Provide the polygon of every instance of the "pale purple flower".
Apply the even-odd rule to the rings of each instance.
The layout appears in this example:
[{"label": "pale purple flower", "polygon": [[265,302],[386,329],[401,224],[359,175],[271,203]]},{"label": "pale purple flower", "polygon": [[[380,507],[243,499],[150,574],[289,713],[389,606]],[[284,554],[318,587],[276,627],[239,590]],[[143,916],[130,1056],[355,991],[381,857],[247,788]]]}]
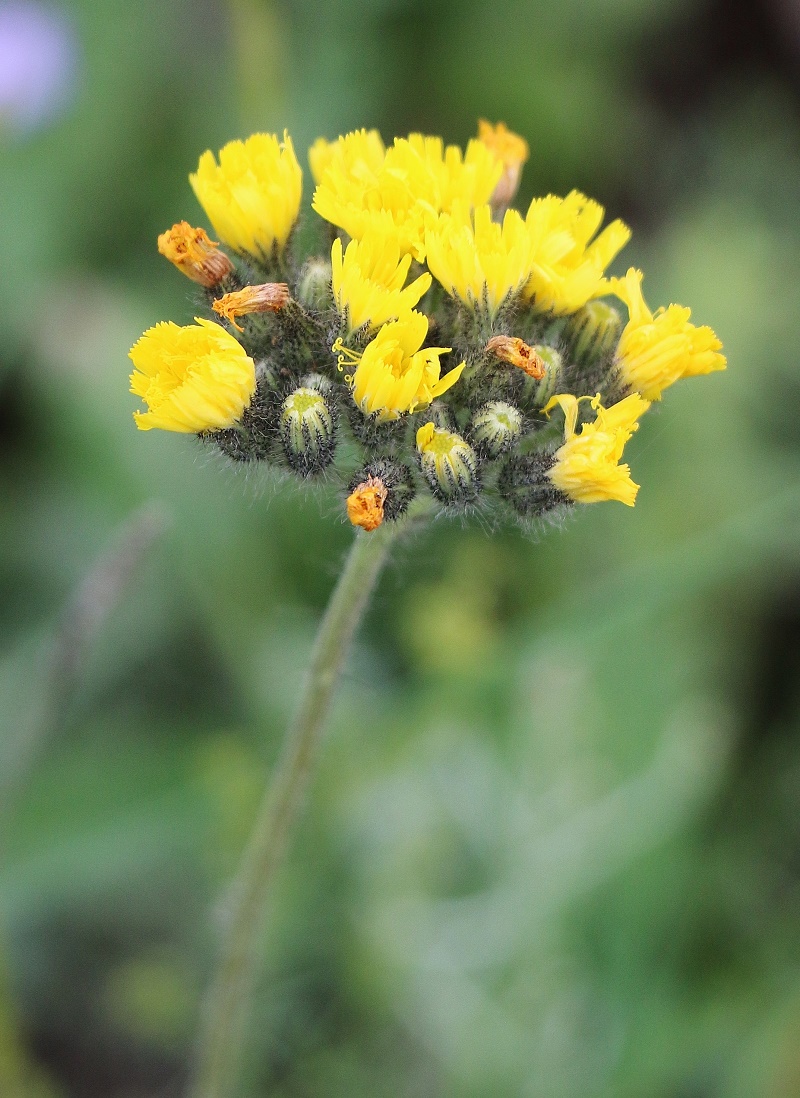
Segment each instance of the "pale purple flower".
[{"label": "pale purple flower", "polygon": [[7,129],[19,132],[27,132],[45,125],[63,112],[74,95],[78,52],[74,27],[61,7],[38,0],[0,0],[0,131]]}]

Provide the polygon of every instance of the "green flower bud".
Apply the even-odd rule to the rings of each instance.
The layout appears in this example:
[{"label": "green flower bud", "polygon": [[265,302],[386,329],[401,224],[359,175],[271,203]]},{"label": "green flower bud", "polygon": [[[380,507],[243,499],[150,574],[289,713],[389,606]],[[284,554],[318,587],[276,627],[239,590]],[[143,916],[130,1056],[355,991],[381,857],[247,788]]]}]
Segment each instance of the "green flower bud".
[{"label": "green flower bud", "polygon": [[233,427],[214,432],[206,432],[198,436],[201,440],[215,443],[222,454],[232,461],[239,463],[245,463],[257,460],[261,456],[253,445],[252,437],[249,431],[241,427]]},{"label": "green flower bud", "polygon": [[280,386],[280,374],[278,368],[271,360],[261,359],[256,362],[256,368],[257,388],[259,393],[267,394],[275,392]]},{"label": "green flower bud", "polygon": [[482,457],[497,458],[511,449],[521,433],[523,417],[521,412],[515,406],[503,401],[492,401],[482,406],[473,416],[469,429],[469,436],[477,451]]},{"label": "green flower bud", "polygon": [[330,261],[319,258],[311,258],[305,264],[301,270],[298,281],[297,290],[297,298],[305,308],[314,311],[323,311],[332,307],[333,301],[331,286],[332,270]]},{"label": "green flower bud", "polygon": [[474,450],[459,434],[436,428],[433,422],[428,422],[417,430],[416,443],[422,472],[433,493],[441,502],[465,505],[475,501],[481,489],[477,456]]},{"label": "green flower bud", "polygon": [[453,409],[447,404],[440,400],[436,400],[428,406],[425,414],[437,429],[452,431],[456,429],[457,425]]},{"label": "green flower bud", "polygon": [[258,391],[251,405],[244,412],[239,423],[230,428],[218,431],[202,433],[199,437],[204,441],[215,443],[220,451],[232,461],[239,463],[269,461],[275,454],[275,425],[274,407],[260,402]]},{"label": "green flower bud", "polygon": [[571,344],[574,360],[581,365],[607,358],[611,355],[618,341],[622,326],[621,316],[617,309],[603,300],[595,300],[588,303],[571,318],[566,334]]},{"label": "green flower bud", "polygon": [[326,395],[332,392],[334,388],[334,384],[331,379],[319,373],[310,373],[301,379],[301,386],[316,389],[321,393]]},{"label": "green flower bud", "polygon": [[286,397],[281,406],[279,418],[279,432],[286,460],[294,471],[303,476],[310,476],[320,473],[333,461],[336,445],[336,426],[334,410],[324,395],[316,387],[304,386],[296,389]]},{"label": "green flower bud", "polygon": [[554,464],[553,454],[535,454],[510,458],[502,467],[497,483],[498,491],[502,499],[508,503],[519,516],[526,517],[537,517],[564,505],[569,505],[571,501],[554,486],[548,475]]}]

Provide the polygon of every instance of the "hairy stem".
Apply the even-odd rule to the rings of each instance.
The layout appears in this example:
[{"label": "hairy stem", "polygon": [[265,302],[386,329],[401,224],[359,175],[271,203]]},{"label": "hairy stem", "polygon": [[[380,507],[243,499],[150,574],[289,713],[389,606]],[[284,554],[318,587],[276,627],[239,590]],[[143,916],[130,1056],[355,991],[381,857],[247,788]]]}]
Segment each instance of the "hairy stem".
[{"label": "hairy stem", "polygon": [[387,524],[371,534],[357,533],[323,618],[314,645],[309,672],[296,715],[288,731],[275,773],[262,801],[248,845],[225,905],[225,919],[218,967],[204,1000],[191,1095],[195,1098],[232,1098],[235,1090],[246,1023],[258,961],[257,946],[261,936],[271,884],[285,848],[290,830],[302,807],[311,772],[346,656],[386,557],[395,524]]}]

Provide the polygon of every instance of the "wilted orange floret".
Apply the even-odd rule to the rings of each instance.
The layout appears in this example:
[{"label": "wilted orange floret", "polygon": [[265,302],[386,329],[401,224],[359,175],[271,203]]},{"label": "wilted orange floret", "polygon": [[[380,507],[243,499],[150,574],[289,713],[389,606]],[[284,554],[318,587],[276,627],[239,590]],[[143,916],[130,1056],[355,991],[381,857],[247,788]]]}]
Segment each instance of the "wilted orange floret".
[{"label": "wilted orange floret", "polygon": [[504,122],[499,122],[495,125],[484,119],[480,119],[478,124],[479,130],[479,140],[489,148],[506,165],[522,165],[529,159],[529,146],[526,140],[509,129]]},{"label": "wilted orange floret", "polygon": [[544,378],[546,372],[545,363],[532,347],[517,337],[498,335],[489,340],[485,348],[487,352],[492,353],[498,358],[507,363],[521,369],[531,378],[539,380]]},{"label": "wilted orange floret", "polygon": [[279,312],[284,308],[289,299],[289,289],[286,283],[267,283],[262,285],[248,286],[241,290],[228,293],[213,302],[212,307],[215,312],[229,321],[238,331],[243,331],[242,327],[236,323],[235,317],[252,313]]},{"label": "wilted orange floret", "polygon": [[479,140],[503,163],[503,171],[490,200],[493,208],[502,209],[508,206],[516,194],[518,189],[523,166],[529,157],[529,146],[526,140],[508,129],[504,122],[499,122],[495,125],[481,118],[478,123],[479,131]]},{"label": "wilted orange floret", "polygon": [[348,517],[352,524],[360,527],[367,531],[373,531],[381,525],[384,519],[384,506],[388,493],[386,486],[380,478],[369,476],[366,480],[360,483],[348,497],[346,502]]},{"label": "wilted orange floret", "polygon": [[195,228],[185,221],[181,221],[158,237],[158,251],[189,278],[209,289],[215,287],[225,278],[234,272],[233,264],[226,254],[219,250],[219,245],[211,241],[203,228]]}]

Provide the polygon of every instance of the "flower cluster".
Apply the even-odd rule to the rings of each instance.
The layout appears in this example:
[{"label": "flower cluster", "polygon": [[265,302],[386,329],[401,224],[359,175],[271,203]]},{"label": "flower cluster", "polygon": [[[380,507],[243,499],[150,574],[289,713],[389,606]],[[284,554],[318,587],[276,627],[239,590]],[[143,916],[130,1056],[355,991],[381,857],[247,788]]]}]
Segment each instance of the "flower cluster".
[{"label": "flower cluster", "polygon": [[343,514],[366,531],[401,517],[416,496],[435,509],[462,510],[484,502],[526,520],[577,504],[614,500],[633,506],[638,489],[621,457],[643,414],[676,380],[725,368],[720,342],[710,328],[692,325],[689,309],[674,305],[651,313],[642,296],[642,273],[631,268],[623,278],[607,277],[608,267],[631,237],[619,219],[603,227],[604,209],[580,192],[534,199],[524,214],[511,207],[528,153],[527,143],[504,126],[483,121],[465,150],[416,133],[386,146],[377,132],[363,130],[313,145],[308,156],[316,186],[311,205],[327,226],[328,254],[299,257],[295,231],[302,206],[302,172],[289,137],[260,134],[202,155],[190,183],[221,245],[183,220],[158,237],[159,252],[195,283],[214,319],[197,318],[195,325],[156,324],[132,348],[131,390],[148,408],[133,414],[138,427],[194,433],[236,462],[268,462],[308,479],[333,473],[343,486]]}]

